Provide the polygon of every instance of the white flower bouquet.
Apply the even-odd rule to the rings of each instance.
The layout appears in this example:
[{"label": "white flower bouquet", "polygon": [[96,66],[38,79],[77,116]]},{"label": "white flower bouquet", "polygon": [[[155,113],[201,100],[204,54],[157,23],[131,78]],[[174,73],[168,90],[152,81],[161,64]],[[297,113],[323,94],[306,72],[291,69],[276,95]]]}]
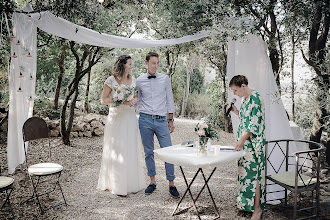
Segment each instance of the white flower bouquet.
[{"label": "white flower bouquet", "polygon": [[115,85],[114,90],[113,99],[114,103],[112,105],[113,107],[117,107],[121,104],[128,101],[132,100],[134,96],[135,92],[135,88],[133,87],[128,86],[124,84],[120,84],[122,85],[116,86]]}]

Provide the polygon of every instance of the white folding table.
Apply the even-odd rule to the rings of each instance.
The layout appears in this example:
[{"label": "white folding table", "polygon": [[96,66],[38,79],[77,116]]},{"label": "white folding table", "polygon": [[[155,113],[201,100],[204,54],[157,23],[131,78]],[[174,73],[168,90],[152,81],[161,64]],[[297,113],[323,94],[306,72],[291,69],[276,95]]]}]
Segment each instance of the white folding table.
[{"label": "white folding table", "polygon": [[[162,160],[165,162],[180,166],[180,169],[184,179],[187,188],[181,198],[172,214],[172,216],[181,214],[185,211],[193,207],[194,207],[198,217],[200,220],[200,217],[196,206],[196,202],[204,189],[206,187],[211,198],[216,212],[218,214],[218,218],[220,218],[220,214],[213,197],[210,189],[208,183],[215,171],[217,167],[225,164],[231,161],[239,158],[245,155],[245,151],[219,151],[218,153],[212,152],[208,152],[208,156],[201,156],[197,154],[197,148],[191,147],[184,147],[180,145],[171,146],[154,150],[155,154]],[[194,181],[199,173],[201,173],[203,177],[204,182],[203,186],[195,198],[193,196],[190,189]],[[187,180],[182,167],[191,167],[198,168],[198,169],[189,184]],[[192,206],[191,206],[176,213],[176,212],[187,193],[189,193],[192,202]],[[211,173],[206,179],[206,177],[203,171],[204,168],[212,169]]]}]

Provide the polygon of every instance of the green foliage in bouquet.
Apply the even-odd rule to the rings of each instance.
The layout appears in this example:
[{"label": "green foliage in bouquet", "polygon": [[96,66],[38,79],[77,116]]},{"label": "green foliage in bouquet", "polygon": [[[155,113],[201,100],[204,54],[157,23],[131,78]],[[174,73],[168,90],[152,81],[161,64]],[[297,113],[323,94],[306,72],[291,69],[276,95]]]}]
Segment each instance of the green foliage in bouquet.
[{"label": "green foliage in bouquet", "polygon": [[218,141],[219,138],[216,131],[210,126],[212,125],[210,125],[203,123],[205,124],[200,124],[198,123],[195,128],[195,132],[197,132],[198,136],[201,137],[207,137],[212,140],[215,139],[217,139]]}]

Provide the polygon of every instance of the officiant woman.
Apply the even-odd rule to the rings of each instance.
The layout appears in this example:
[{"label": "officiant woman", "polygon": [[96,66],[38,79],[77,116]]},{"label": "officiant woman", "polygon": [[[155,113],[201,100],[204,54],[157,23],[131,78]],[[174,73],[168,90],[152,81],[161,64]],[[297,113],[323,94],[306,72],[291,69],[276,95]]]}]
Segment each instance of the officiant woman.
[{"label": "officiant woman", "polygon": [[264,104],[262,99],[257,91],[255,91],[248,87],[248,78],[242,75],[236,75],[230,80],[229,87],[234,94],[242,99],[239,111],[234,104],[231,111],[239,117],[239,125],[237,133],[237,137],[238,139],[234,150],[243,150],[246,152],[245,156],[239,159],[238,164],[238,174],[239,188],[237,196],[237,207],[244,211],[253,212],[251,219],[261,219],[262,210],[265,206],[265,144],[265,115]]}]

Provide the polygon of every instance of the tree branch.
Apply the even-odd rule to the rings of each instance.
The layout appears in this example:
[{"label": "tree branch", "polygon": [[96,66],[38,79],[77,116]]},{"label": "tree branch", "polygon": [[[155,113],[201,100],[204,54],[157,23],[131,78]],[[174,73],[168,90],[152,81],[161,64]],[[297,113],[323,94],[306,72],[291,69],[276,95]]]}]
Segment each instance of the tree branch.
[{"label": "tree branch", "polygon": [[307,59],[302,49],[301,50],[302,56],[306,63],[309,64],[309,65],[314,67],[314,63],[311,61]]},{"label": "tree branch", "polygon": [[38,45],[37,47],[40,48],[44,46],[47,46],[49,44],[50,40],[53,36],[54,35],[50,35],[47,40],[45,44]]}]

